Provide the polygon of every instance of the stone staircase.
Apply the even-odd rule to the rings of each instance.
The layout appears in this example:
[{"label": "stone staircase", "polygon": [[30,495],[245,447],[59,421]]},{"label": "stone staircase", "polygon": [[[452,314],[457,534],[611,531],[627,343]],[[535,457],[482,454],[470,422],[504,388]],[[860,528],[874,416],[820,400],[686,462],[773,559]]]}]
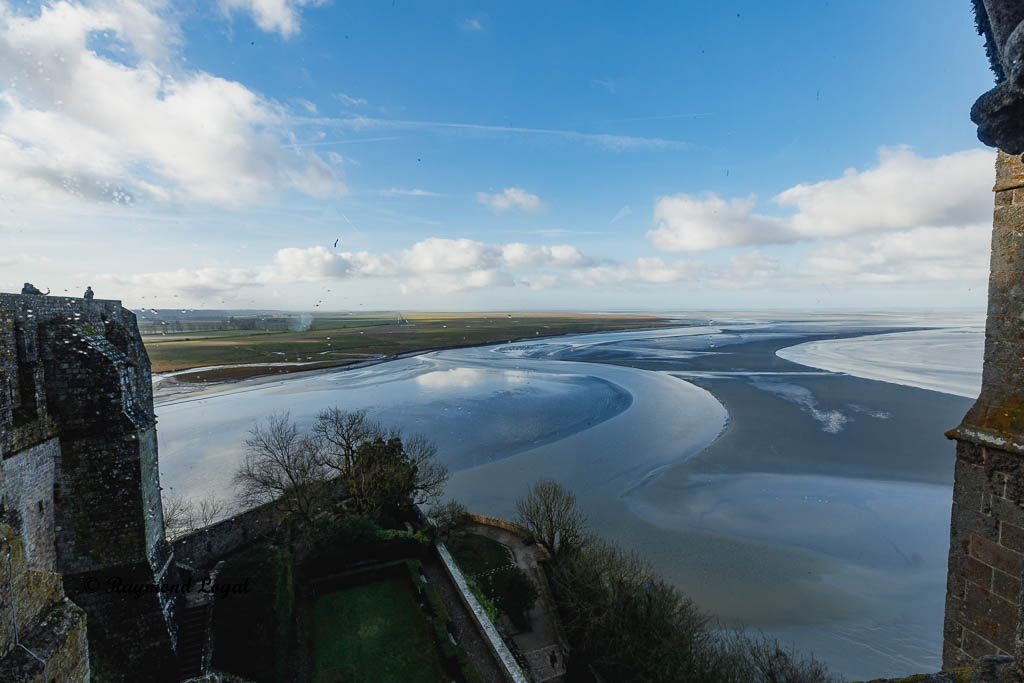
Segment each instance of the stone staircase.
[{"label": "stone staircase", "polygon": [[208,640],[210,623],[212,615],[212,600],[205,599],[192,601],[185,605],[181,612],[178,635],[179,680],[185,680],[201,676],[204,672],[204,657]]}]

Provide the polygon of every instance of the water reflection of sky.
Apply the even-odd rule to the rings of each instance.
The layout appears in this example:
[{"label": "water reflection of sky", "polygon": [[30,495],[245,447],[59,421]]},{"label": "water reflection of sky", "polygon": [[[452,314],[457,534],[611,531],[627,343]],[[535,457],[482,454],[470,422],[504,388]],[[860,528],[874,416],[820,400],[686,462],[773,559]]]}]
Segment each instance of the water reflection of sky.
[{"label": "water reflection of sky", "polygon": [[[773,325],[763,320],[728,326],[717,320],[714,326],[585,335],[440,352],[365,368],[233,387],[222,395],[165,401],[158,405],[162,484],[186,494],[229,490],[245,431],[272,411],[287,410],[303,425],[325,406],[367,410],[374,418],[437,441],[442,458],[455,473],[450,490],[482,514],[511,515],[515,498],[539,477],[552,476],[574,488],[597,531],[643,554],[708,607],[760,626],[827,661],[836,671],[863,679],[939,668],[942,603],[948,539],[950,487],[912,482],[737,470],[717,474],[693,473],[671,495],[645,496],[645,488],[715,438],[727,418],[722,406],[707,392],[670,375],[744,380],[769,399],[757,410],[769,410],[781,398],[810,416],[805,428],[838,440],[856,438],[847,423],[893,425],[897,419],[870,406],[830,399],[827,406],[808,388],[821,371],[801,375],[792,365],[776,373],[752,365],[691,371],[679,362],[703,357],[730,358],[735,346],[755,340],[792,339],[794,345],[811,334],[847,332],[866,322],[830,319],[820,324],[803,322]],[[942,335],[922,336],[914,344],[936,343],[931,360],[950,350]],[[653,372],[603,363],[637,363],[669,372]],[[917,361],[889,353],[890,362],[910,368]],[[767,613],[776,617],[769,625],[759,620]],[[955,361],[932,367],[955,370]]]},{"label": "water reflection of sky", "polygon": [[443,370],[432,371],[416,376],[414,380],[419,387],[425,390],[459,392],[478,387],[486,383],[491,391],[496,391],[503,384],[507,387],[516,387],[528,385],[531,380],[529,373],[521,370],[486,370],[477,368],[459,367],[454,367]]},{"label": "water reflection of sky", "polygon": [[186,496],[198,497],[212,491],[230,495],[232,474],[239,461],[246,432],[261,419],[274,412],[286,411],[301,425],[311,424],[319,410],[334,406],[347,410],[366,410],[371,417],[407,433],[422,434],[439,445],[439,454],[450,469],[457,470],[491,461],[565,437],[599,423],[628,408],[633,396],[620,386],[599,377],[573,372],[545,371],[520,367],[494,368],[442,358],[416,358],[364,369],[285,380],[207,398],[171,400],[158,405],[161,475],[164,486]]}]

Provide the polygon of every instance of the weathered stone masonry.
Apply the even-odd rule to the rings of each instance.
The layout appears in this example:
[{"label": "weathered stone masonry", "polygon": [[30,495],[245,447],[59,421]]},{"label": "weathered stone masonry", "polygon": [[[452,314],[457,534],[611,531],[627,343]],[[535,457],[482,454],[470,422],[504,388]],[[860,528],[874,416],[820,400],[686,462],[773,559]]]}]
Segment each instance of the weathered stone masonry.
[{"label": "weathered stone masonry", "polygon": [[29,570],[24,547],[24,537],[16,535],[9,525],[0,524],[0,680],[48,683],[52,681],[86,681],[90,674],[86,633],[86,618],[82,609],[65,597],[61,576],[55,573]]},{"label": "weathered stone masonry", "polygon": [[1014,654],[1024,559],[1024,271],[1019,257],[1024,256],[1024,167],[1019,158],[1000,152],[997,160],[989,296],[982,392],[960,425],[947,435],[958,440],[952,517],[944,635],[943,667],[969,666],[979,656],[994,654]]},{"label": "weathered stone masonry", "polygon": [[93,675],[104,680],[158,680],[173,671],[174,603],[156,595],[111,594],[105,590],[112,580],[141,585],[175,581],[176,577],[170,549],[163,536],[150,366],[132,313],[114,301],[0,294],[0,521],[9,525],[27,570],[63,574],[63,591],[88,614],[88,644]]}]

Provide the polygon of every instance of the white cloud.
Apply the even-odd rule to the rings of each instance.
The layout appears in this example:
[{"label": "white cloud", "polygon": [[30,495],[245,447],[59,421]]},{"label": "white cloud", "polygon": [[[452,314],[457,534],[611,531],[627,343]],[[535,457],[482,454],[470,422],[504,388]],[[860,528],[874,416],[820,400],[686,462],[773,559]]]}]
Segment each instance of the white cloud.
[{"label": "white cloud", "polygon": [[331,164],[340,165],[347,164],[356,166],[360,165],[358,161],[350,157],[346,157],[336,152],[331,151],[326,154],[327,159]]},{"label": "white cloud", "polygon": [[628,205],[624,205],[614,216],[609,223],[613,224],[626,217],[632,214],[632,208]]},{"label": "white cloud", "polygon": [[796,208],[797,212],[789,221],[791,230],[802,237],[838,236],[870,231],[907,229],[922,226],[954,226],[989,219],[992,208],[991,189],[995,154],[988,150],[971,150],[934,158],[922,158],[905,148],[880,148],[878,166],[864,171],[846,170],[841,178],[810,184],[800,184],[777,195],[774,200],[779,206]]},{"label": "white cloud", "polygon": [[[451,293],[492,288],[521,287],[540,291],[569,284],[578,287],[620,290],[638,287],[679,287],[701,291],[752,290],[804,290],[823,287],[908,286],[935,283],[983,284],[987,273],[989,224],[977,224],[964,227],[925,227],[902,231],[855,235],[827,241],[801,255],[790,254],[786,260],[757,250],[743,250],[721,263],[709,263],[701,259],[639,258],[596,262],[571,245],[490,244],[468,239],[428,238],[395,252],[335,251],[323,246],[279,249],[266,265],[249,268],[204,268],[101,278],[110,283],[105,289],[124,291],[126,296],[172,293],[198,298],[234,293],[243,288],[280,288],[298,284],[372,278],[393,280],[402,293]],[[27,261],[14,259],[15,266]]]},{"label": "white cloud", "polygon": [[0,266],[35,265],[49,261],[49,259],[33,257],[24,253],[11,253],[7,254],[0,254]]},{"label": "white cloud", "polygon": [[501,261],[501,250],[496,246],[486,244],[465,238],[455,239],[428,238],[417,243],[400,253],[399,260],[405,270],[422,273],[465,271],[480,269],[499,265]]},{"label": "white cloud", "polygon": [[[316,153],[287,151],[281,144],[286,117],[283,107],[256,94],[240,84],[200,71],[181,72],[169,62],[165,50],[176,43],[179,28],[149,8],[153,6],[136,0],[78,5],[62,2],[42,7],[38,16],[18,16],[5,4],[0,4],[0,156],[0,188],[13,196],[50,202],[73,197],[128,203],[139,198],[176,201],[195,200],[224,204],[239,204],[266,199],[276,188],[292,188],[318,196],[335,195],[345,191],[341,182]],[[113,43],[131,46],[121,62],[95,52],[89,44],[105,35]],[[22,83],[24,73],[34,74]]]},{"label": "white cloud", "polygon": [[752,214],[755,198],[725,200],[709,192],[701,197],[693,197],[683,194],[657,199],[653,215],[659,227],[647,233],[647,237],[658,250],[671,252],[693,252],[718,248],[786,241],[788,236],[785,224],[782,219]]},{"label": "white cloud", "polygon": [[776,258],[765,255],[759,251],[755,250],[734,254],[730,257],[727,266],[718,268],[711,277],[714,279],[716,286],[727,288],[742,288],[780,286],[788,284],[791,276],[789,269]]},{"label": "white cloud", "polygon": [[504,271],[497,269],[480,269],[459,274],[447,273],[435,273],[407,278],[400,286],[400,290],[404,293],[422,292],[449,293],[493,287],[500,287],[513,286],[515,282],[511,275]]},{"label": "white cloud", "polygon": [[220,0],[226,13],[230,14],[234,11],[242,11],[250,14],[253,20],[260,29],[267,32],[276,32],[287,39],[300,31],[299,13],[302,8],[308,6],[320,6],[327,4],[330,0]]},{"label": "white cloud", "polygon": [[316,114],[318,111],[317,106],[312,102],[308,100],[304,99],[299,99],[298,103],[307,111],[312,114]]},{"label": "white cloud", "polygon": [[642,283],[647,284],[663,284],[684,281],[695,280],[704,268],[704,262],[696,260],[681,260],[669,261],[659,258],[639,258],[626,262],[611,262],[578,269],[572,273],[574,279],[587,286],[618,286]]},{"label": "white cloud", "polygon": [[458,23],[462,30],[468,32],[479,32],[484,30],[484,26],[481,20],[477,18],[467,18]]},{"label": "white cloud", "polygon": [[592,79],[590,83],[594,86],[602,88],[611,94],[616,94],[616,86],[614,82],[608,79]]},{"label": "white cloud", "polygon": [[391,189],[380,191],[379,195],[388,196],[402,196],[425,197],[443,196],[438,193],[417,188],[406,189],[400,188],[389,188]]},{"label": "white cloud", "polygon": [[368,103],[366,99],[359,97],[350,96],[344,93],[338,93],[334,96],[344,104],[351,106],[366,106]]},{"label": "white cloud", "polygon": [[647,237],[658,250],[674,252],[688,252],[749,245],[778,243],[872,232],[906,230],[921,227],[961,226],[986,220],[991,211],[991,183],[993,154],[986,150],[970,150],[934,158],[922,158],[905,148],[880,148],[878,166],[862,171],[849,169],[839,178],[812,184],[800,184],[775,195],[773,202],[782,207],[795,209],[795,214],[782,218],[754,213],[755,197],[726,200],[710,193],[699,197],[682,194],[658,198],[655,204],[654,217],[658,227],[648,232]]},{"label": "white cloud", "polygon": [[542,274],[523,277],[518,280],[525,286],[533,290],[542,290],[551,289],[562,284],[562,278],[556,275],[544,275]]},{"label": "white cloud", "polygon": [[273,257],[273,265],[252,274],[253,283],[264,282],[292,283],[297,282],[313,282],[328,279],[341,279],[352,276],[358,268],[358,255],[333,252],[322,246],[309,248],[286,248],[278,250]]},{"label": "white cloud", "polygon": [[359,278],[398,278],[403,292],[452,292],[490,287],[516,286],[516,273],[523,276],[522,282],[551,283],[549,269],[567,269],[592,262],[571,245],[536,246],[519,243],[500,245],[484,243],[468,239],[450,239],[430,237],[394,253],[336,252],[323,246],[279,249],[267,266],[252,268],[206,268],[105,278],[118,287],[202,296],[245,288]]},{"label": "white cloud", "polygon": [[961,227],[921,227],[910,230],[870,235],[859,235],[840,240],[831,240],[805,255],[803,279],[848,285],[857,283],[878,284],[945,282],[984,282],[988,274],[991,227],[987,222]]},{"label": "white cloud", "polygon": [[100,280],[111,284],[109,290],[129,293],[136,296],[179,294],[200,299],[217,294],[222,294],[236,290],[240,287],[262,284],[255,270],[241,268],[212,268],[180,269],[172,271],[138,274],[125,276],[119,275],[99,276]]},{"label": "white cloud", "polygon": [[339,119],[320,119],[318,123],[334,125],[359,130],[378,128],[400,128],[435,129],[441,131],[460,131],[477,135],[485,133],[492,134],[506,134],[547,137],[594,144],[604,149],[619,151],[642,149],[686,149],[690,143],[666,139],[591,133],[569,130],[519,127],[457,122],[440,122],[388,119],[381,119],[363,116],[350,116]]},{"label": "white cloud", "polygon": [[477,192],[477,201],[496,213],[503,212],[515,209],[528,212],[538,212],[542,207],[542,202],[538,196],[517,187],[510,187],[500,193],[490,194]]},{"label": "white cloud", "polygon": [[581,265],[589,260],[574,246],[570,245],[540,246],[534,246],[523,243],[509,243],[502,248],[503,261],[510,266],[535,268],[550,267],[565,267]]}]

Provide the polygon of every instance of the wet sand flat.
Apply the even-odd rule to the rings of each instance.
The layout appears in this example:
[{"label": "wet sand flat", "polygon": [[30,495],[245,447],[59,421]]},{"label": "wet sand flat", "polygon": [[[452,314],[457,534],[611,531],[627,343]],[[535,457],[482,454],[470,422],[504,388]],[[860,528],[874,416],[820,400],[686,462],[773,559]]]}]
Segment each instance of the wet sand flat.
[{"label": "wet sand flat", "polygon": [[[622,496],[631,513],[667,532],[730,540],[735,546],[717,545],[717,562],[737,551],[721,576],[690,567],[675,580],[697,600],[730,622],[758,628],[820,656],[838,672],[860,679],[939,667],[954,446],[942,433],[957,423],[972,402],[964,397],[831,373],[824,374],[776,356],[776,349],[794,343],[780,331],[780,337],[720,346],[715,354],[696,354],[675,362],[657,359],[657,369],[675,374],[709,390],[729,409],[730,425],[715,442],[691,458],[665,468]],[[767,544],[774,550],[804,550],[827,564],[820,578],[794,561],[778,570],[756,544]],[[809,579],[815,578],[831,590],[808,590]],[[765,574],[777,582],[765,597]],[[723,596],[723,583],[731,584],[736,596]],[[612,362],[628,364],[621,356]]]},{"label": "wet sand flat", "polygon": [[290,409],[302,423],[326,405],[368,409],[374,417],[432,438],[454,473],[448,491],[477,513],[511,518],[515,501],[539,478],[554,478],[575,491],[596,532],[648,558],[656,569],[726,623],[761,629],[825,660],[839,674],[862,679],[936,669],[939,663],[953,452],[942,432],[957,423],[971,402],[966,398],[819,370],[780,358],[776,350],[805,342],[909,329],[833,317],[780,323],[767,321],[578,336],[441,352],[344,372],[326,372],[284,381],[249,382],[158,405],[163,483],[186,489],[227,491],[246,428],[273,410]]}]

